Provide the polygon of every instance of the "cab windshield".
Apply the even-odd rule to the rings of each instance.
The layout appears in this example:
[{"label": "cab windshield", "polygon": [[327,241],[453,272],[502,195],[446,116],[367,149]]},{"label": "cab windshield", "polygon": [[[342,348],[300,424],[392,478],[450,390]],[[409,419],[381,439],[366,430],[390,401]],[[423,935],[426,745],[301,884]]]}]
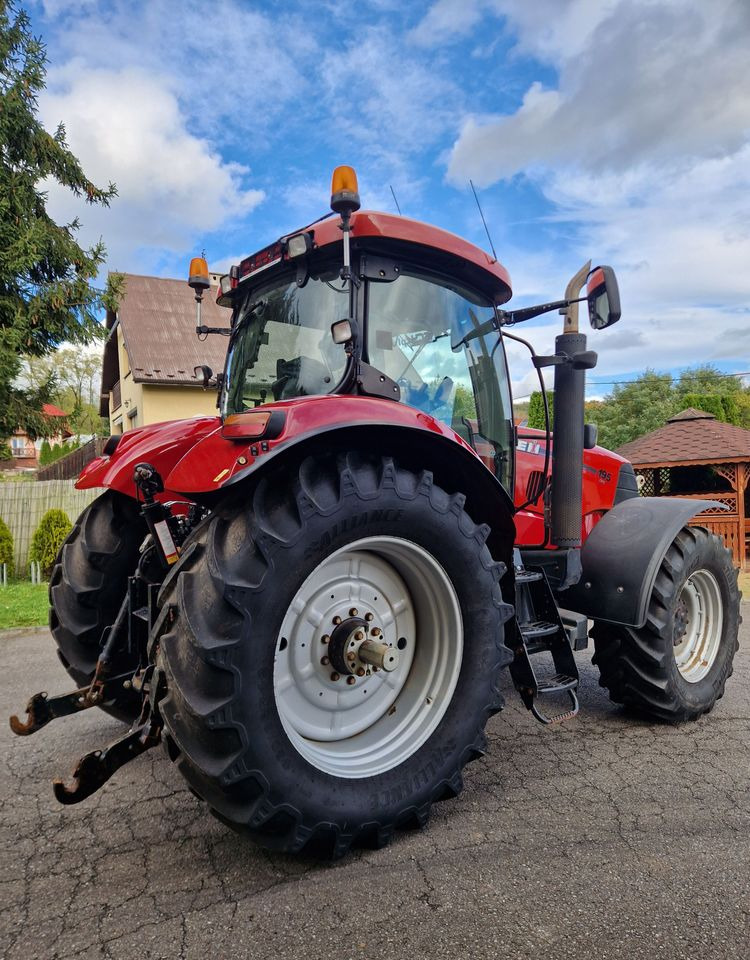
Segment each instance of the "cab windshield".
[{"label": "cab windshield", "polygon": [[350,315],[349,287],[342,288],[337,269],[332,268],[329,274],[323,273],[300,287],[293,276],[278,278],[275,282],[249,290],[236,313],[228,353],[221,411],[225,415],[242,412],[266,402],[302,396],[326,394],[333,392],[344,376],[347,358],[342,346],[334,344],[331,334],[331,324]]},{"label": "cab windshield", "polygon": [[367,331],[369,363],[399,383],[402,401],[444,422],[467,441],[508,490],[512,489],[513,420],[504,349],[497,327],[494,305],[482,296],[429,274],[403,269],[396,280],[389,282],[371,281],[368,288]]}]

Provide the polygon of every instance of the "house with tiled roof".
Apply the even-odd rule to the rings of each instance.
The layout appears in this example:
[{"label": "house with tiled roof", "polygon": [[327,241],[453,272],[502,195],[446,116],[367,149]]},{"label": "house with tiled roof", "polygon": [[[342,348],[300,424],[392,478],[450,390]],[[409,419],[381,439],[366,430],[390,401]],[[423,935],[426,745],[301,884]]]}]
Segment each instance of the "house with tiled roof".
[{"label": "house with tiled roof", "polygon": [[[32,439],[24,430],[19,428],[14,432],[9,441],[12,457],[10,461],[3,461],[2,470],[30,471],[38,469],[42,439]],[[59,444],[73,436],[69,428],[66,413],[55,405],[46,402],[42,407],[42,412],[48,425],[48,430],[45,438],[53,445]]]},{"label": "house with tiled roof", "polygon": [[661,427],[618,448],[615,452],[631,461],[638,478],[642,496],[675,496],[718,501],[724,509],[712,509],[701,514],[692,522],[710,529],[721,536],[732,551],[736,563],[745,565],[750,527],[750,497],[747,490],[750,477],[750,431],[716,419],[714,415],[694,408],[689,408],[673,416]]},{"label": "house with tiled roof", "polygon": [[[205,390],[195,374],[195,366],[206,364],[216,372],[223,369],[227,340],[224,336],[211,335],[201,341],[196,334],[196,306],[193,293],[184,280],[125,274],[124,291],[118,310],[107,314],[106,323],[108,334],[104,349],[100,414],[109,418],[111,433],[121,433],[138,426],[199,415],[216,415],[216,393],[213,389]],[[215,303],[220,274],[211,274],[212,286],[203,297],[202,322],[205,326],[228,327],[230,312]]]}]

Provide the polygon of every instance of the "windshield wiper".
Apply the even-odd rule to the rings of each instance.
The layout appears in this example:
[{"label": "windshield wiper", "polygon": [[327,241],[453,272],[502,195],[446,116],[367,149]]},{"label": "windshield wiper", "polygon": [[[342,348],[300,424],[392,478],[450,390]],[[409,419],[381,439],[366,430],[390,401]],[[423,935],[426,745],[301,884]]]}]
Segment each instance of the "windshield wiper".
[{"label": "windshield wiper", "polygon": [[250,319],[260,310],[266,306],[267,302],[265,299],[261,298],[250,306],[236,325],[231,331],[228,349],[231,349],[238,335],[247,325]]}]

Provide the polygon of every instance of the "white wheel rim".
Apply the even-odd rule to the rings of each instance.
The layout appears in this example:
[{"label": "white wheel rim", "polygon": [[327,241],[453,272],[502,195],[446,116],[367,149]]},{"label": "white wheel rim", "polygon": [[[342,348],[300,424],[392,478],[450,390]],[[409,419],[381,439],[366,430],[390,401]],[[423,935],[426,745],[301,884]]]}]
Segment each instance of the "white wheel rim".
[{"label": "white wheel rim", "polygon": [[693,573],[684,584],[678,598],[675,616],[674,645],[674,656],[680,674],[689,682],[696,683],[707,675],[715,662],[720,646],[723,623],[723,610],[719,585],[714,575],[704,568]]},{"label": "white wheel rim", "polygon": [[[463,645],[463,624],[456,590],[444,569],[427,550],[406,539],[379,536],[360,539],[333,553],[310,573],[291,602],[277,639],[274,673],[275,701],[283,728],[297,751],[313,766],[334,776],[353,779],[373,776],[400,765],[430,737],[443,717],[452,698],[461,668]],[[391,673],[381,670],[348,682],[346,677],[333,681],[333,666],[322,663],[327,647],[321,638],[331,634],[335,617],[345,618],[354,610],[383,632],[378,638],[398,650],[399,664]]]}]

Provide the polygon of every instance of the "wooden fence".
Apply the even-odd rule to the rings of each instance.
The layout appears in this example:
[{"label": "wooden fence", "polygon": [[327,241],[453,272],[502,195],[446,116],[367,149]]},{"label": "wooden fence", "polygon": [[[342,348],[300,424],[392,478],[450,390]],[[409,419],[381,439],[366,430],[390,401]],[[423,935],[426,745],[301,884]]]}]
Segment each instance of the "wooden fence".
[{"label": "wooden fence", "polygon": [[61,480],[75,479],[89,462],[101,454],[106,443],[106,438],[96,437],[84,444],[76,450],[72,451],[53,463],[40,469],[35,477],[38,481]]},{"label": "wooden fence", "polygon": [[49,509],[58,508],[64,510],[73,524],[84,508],[102,491],[97,489],[85,490],[75,490],[73,480],[49,480],[40,482],[26,481],[14,481],[0,482],[0,516],[8,526],[13,537],[14,549],[15,575],[19,577],[28,577],[29,563],[29,552],[31,539],[42,517]]}]

